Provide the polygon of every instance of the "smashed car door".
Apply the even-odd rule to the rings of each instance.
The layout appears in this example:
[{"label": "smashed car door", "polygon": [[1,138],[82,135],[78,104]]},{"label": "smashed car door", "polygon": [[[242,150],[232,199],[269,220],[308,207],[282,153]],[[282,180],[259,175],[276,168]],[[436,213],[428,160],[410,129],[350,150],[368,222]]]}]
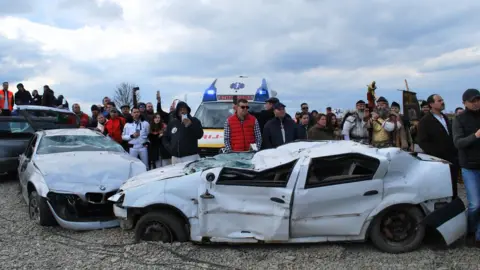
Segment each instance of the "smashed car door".
[{"label": "smashed car door", "polygon": [[289,239],[289,227],[290,207],[293,187],[297,178],[299,170],[296,166],[296,160],[262,172],[245,169],[233,168],[220,168],[205,171],[201,176],[205,184],[199,188],[199,208],[200,230],[201,236],[209,238],[213,242],[242,242],[271,241],[285,241]]},{"label": "smashed car door", "polygon": [[360,234],[363,226],[371,211],[381,202],[383,195],[383,177],[389,162],[381,157],[376,158],[356,153],[339,155],[305,159],[305,168],[300,175],[294,195],[292,214],[291,232],[293,238],[323,236],[355,236]]}]

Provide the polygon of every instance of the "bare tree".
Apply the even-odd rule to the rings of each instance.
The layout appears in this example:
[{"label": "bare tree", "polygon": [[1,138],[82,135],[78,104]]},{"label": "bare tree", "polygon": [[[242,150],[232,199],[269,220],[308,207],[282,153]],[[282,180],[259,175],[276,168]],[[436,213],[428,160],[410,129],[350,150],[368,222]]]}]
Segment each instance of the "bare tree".
[{"label": "bare tree", "polygon": [[[125,105],[129,105],[132,109],[133,105],[133,88],[138,86],[134,84],[123,82],[122,83],[116,86],[115,94],[114,96],[114,100],[115,104],[119,107]],[[137,98],[138,102],[140,99],[140,95],[138,90],[136,93]]]}]

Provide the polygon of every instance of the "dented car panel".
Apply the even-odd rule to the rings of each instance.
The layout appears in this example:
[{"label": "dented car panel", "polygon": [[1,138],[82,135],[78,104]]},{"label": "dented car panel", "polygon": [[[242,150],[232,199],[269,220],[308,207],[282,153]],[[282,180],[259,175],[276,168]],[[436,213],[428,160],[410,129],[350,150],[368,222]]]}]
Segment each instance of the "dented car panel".
[{"label": "dented car panel", "polygon": [[54,145],[58,148],[63,147],[59,153],[38,153],[39,146],[43,139],[52,136],[64,136],[71,139],[77,136],[97,136],[105,140],[110,140],[102,135],[87,129],[70,129],[68,130],[58,130],[40,131],[36,133],[25,153],[20,157],[19,176],[23,196],[26,202],[29,203],[31,191],[35,191],[44,200],[57,223],[64,228],[75,230],[88,230],[115,227],[120,224],[113,211],[112,204],[108,198],[117,193],[120,186],[128,179],[146,171],[145,167],[140,160],[130,157],[126,152],[118,150],[114,151],[88,149],[86,150],[77,145],[70,147],[79,147],[70,149],[68,144]]},{"label": "dented car panel", "polygon": [[[450,203],[452,194],[448,164],[437,160],[425,160],[428,156],[415,157],[397,148],[379,149],[348,141],[333,141],[307,142],[288,143],[275,149],[263,150],[252,155],[248,153],[225,154],[195,162],[172,165],[148,172],[131,179],[121,187],[120,194],[109,198],[115,204],[117,216],[133,224],[138,217],[128,213],[157,204],[166,204],[180,211],[189,220],[190,240],[197,241],[244,243],[262,242],[287,243],[366,240],[371,222],[383,211],[394,205],[416,205],[422,208],[427,217],[441,210],[432,207],[436,202]],[[437,227],[448,244],[466,234],[466,216],[461,212],[449,217]],[[323,160],[348,164],[338,177],[331,177],[326,180],[311,177],[318,171],[312,164],[322,164]],[[137,179],[144,179],[140,185]],[[185,167],[182,174],[180,167]]]}]

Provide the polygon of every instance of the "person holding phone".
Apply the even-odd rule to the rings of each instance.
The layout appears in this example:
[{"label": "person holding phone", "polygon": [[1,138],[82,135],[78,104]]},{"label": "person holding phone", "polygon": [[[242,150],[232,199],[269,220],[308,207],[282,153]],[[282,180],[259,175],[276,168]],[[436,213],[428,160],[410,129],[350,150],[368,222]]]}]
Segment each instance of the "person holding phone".
[{"label": "person holding phone", "polygon": [[191,110],[187,103],[180,101],[177,105],[175,111],[175,118],[170,120],[163,136],[163,144],[172,156],[172,164],[193,161],[199,159],[198,150],[198,140],[203,137],[204,132],[200,121],[191,115]]},{"label": "person holding phone", "polygon": [[149,165],[148,150],[149,143],[148,136],[150,131],[150,127],[149,123],[140,119],[140,112],[138,108],[134,107],[132,110],[132,114],[133,122],[129,123],[126,123],[123,129],[122,138],[123,140],[128,142],[128,146],[130,155],[137,158],[140,158],[145,165],[147,170],[149,169]]}]

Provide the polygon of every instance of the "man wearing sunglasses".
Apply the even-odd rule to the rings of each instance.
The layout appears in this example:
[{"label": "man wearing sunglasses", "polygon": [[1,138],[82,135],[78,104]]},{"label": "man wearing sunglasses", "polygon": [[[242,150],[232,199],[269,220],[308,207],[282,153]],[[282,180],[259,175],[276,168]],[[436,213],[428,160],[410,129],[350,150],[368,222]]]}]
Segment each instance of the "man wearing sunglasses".
[{"label": "man wearing sunglasses", "polygon": [[224,136],[225,152],[245,152],[250,150],[251,144],[255,144],[257,149],[260,150],[262,143],[262,137],[258,120],[254,116],[249,114],[248,109],[249,111],[248,101],[244,99],[238,99],[236,106],[236,112],[226,120],[224,127]]}]

